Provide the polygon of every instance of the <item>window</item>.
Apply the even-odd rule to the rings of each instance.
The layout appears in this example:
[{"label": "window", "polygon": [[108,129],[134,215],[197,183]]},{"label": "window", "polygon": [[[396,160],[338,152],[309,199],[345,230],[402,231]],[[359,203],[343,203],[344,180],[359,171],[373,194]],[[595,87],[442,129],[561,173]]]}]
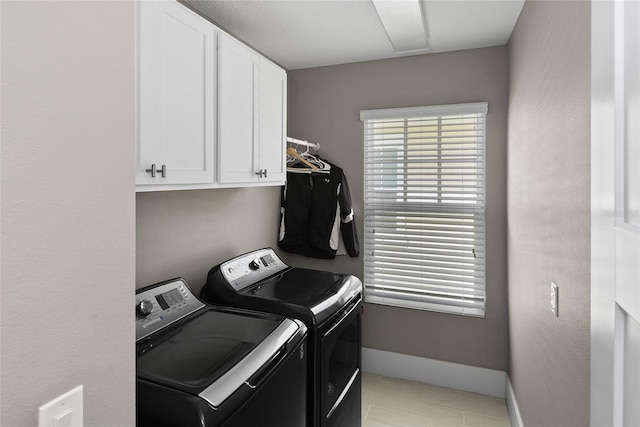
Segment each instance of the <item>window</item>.
[{"label": "window", "polygon": [[487,103],[468,104],[361,111],[361,118],[364,122],[365,168],[365,235],[364,250],[366,302],[458,314],[484,317],[485,295],[485,129]]}]

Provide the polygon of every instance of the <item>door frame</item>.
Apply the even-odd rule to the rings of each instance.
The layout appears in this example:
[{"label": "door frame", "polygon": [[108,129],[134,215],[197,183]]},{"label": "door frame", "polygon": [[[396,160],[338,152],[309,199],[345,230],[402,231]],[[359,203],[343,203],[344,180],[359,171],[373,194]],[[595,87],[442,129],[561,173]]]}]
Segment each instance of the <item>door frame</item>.
[{"label": "door frame", "polygon": [[636,289],[629,293],[616,294],[617,267],[624,267],[620,271],[625,272],[627,264],[637,261],[630,258],[621,264],[616,255],[616,240],[614,232],[618,223],[626,217],[625,209],[616,206],[616,171],[624,159],[616,154],[616,138],[625,137],[617,134],[622,119],[616,116],[616,78],[620,78],[617,68],[623,65],[615,52],[622,46],[616,32],[620,34],[621,28],[616,28],[616,19],[623,15],[616,15],[623,0],[611,1],[591,1],[591,379],[591,426],[619,426],[623,424],[622,416],[625,411],[623,393],[620,388],[622,375],[620,350],[616,335],[620,327],[620,310],[615,308],[629,297],[637,310]]},{"label": "door frame", "polygon": [[592,426],[613,426],[614,352],[615,312],[611,309],[615,303],[615,273],[613,268],[615,251],[613,229],[615,222],[615,177],[614,173],[615,157],[614,142],[615,130],[614,63],[614,5],[612,1],[592,1],[591,6],[591,373],[590,414]]}]

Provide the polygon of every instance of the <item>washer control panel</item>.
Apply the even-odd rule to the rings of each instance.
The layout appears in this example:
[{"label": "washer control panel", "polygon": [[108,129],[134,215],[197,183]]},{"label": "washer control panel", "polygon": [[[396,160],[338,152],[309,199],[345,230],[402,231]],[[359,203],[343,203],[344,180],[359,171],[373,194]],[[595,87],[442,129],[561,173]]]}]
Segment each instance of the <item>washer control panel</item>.
[{"label": "washer control panel", "polygon": [[283,270],[289,268],[275,253],[272,248],[264,248],[240,256],[223,263],[220,267],[222,274],[227,281],[237,292]]},{"label": "washer control panel", "polygon": [[192,313],[205,306],[205,304],[198,300],[193,294],[184,280],[185,279],[175,279],[140,290],[136,294],[136,340],[139,340],[159,330]]}]

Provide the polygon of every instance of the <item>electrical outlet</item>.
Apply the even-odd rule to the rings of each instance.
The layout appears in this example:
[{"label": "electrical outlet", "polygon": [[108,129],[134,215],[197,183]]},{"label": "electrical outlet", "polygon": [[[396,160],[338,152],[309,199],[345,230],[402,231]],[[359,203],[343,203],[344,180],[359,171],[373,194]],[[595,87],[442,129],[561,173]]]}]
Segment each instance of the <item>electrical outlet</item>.
[{"label": "electrical outlet", "polygon": [[557,318],[559,316],[558,312],[559,292],[558,286],[553,282],[551,282],[550,291],[550,298],[551,310]]}]

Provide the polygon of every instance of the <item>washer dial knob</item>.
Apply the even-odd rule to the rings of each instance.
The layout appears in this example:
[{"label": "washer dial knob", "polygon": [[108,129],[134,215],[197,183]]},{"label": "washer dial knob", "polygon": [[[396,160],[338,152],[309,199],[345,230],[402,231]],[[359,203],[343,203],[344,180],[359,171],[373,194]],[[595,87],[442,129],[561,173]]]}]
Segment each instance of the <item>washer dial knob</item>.
[{"label": "washer dial knob", "polygon": [[260,266],[259,260],[255,259],[249,263],[249,268],[252,270],[257,270],[261,267]]},{"label": "washer dial knob", "polygon": [[136,312],[139,317],[144,318],[148,317],[152,312],[153,310],[153,304],[151,301],[147,300],[143,300],[136,305]]}]

